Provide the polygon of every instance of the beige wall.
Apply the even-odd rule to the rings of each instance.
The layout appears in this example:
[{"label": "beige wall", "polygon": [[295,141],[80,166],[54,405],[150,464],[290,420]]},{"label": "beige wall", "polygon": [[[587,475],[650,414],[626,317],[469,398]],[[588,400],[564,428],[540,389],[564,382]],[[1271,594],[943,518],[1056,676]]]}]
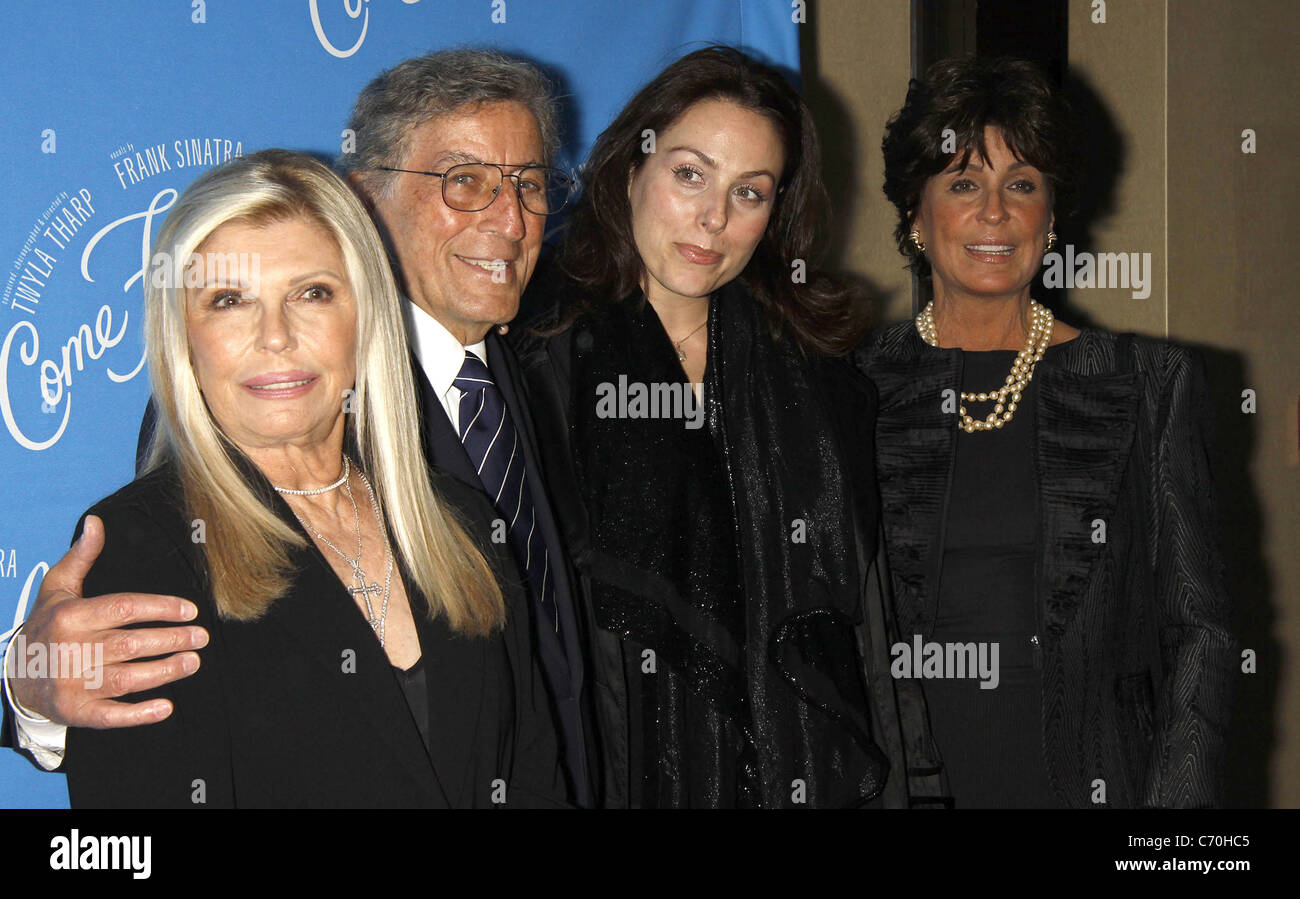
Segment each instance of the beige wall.
[{"label": "beige wall", "polygon": [[1070,0],[1068,45],[1071,73],[1098,100],[1125,148],[1114,189],[1114,211],[1091,225],[1089,245],[1076,248],[1095,253],[1150,252],[1153,268],[1149,297],[1135,300],[1130,289],[1098,287],[1070,292],[1069,309],[1106,328],[1165,336],[1168,302],[1165,239],[1165,13],[1163,0],[1136,3],[1117,0],[1107,3],[1105,24],[1092,22],[1091,0]]},{"label": "beige wall", "polygon": [[[1103,111],[1122,151],[1108,154],[1118,166],[1109,213],[1091,224],[1086,248],[1094,252],[1151,252],[1154,270],[1150,297],[1135,300],[1125,289],[1074,289],[1067,298],[1067,314],[1115,330],[1131,330],[1194,345],[1206,360],[1213,392],[1206,411],[1214,421],[1214,464],[1236,636],[1256,653],[1257,673],[1239,675],[1229,749],[1229,804],[1243,806],[1300,807],[1300,475],[1297,405],[1300,395],[1300,298],[1289,277],[1294,251],[1288,244],[1300,231],[1297,178],[1300,119],[1296,113],[1300,71],[1293,45],[1300,32],[1300,2],[1282,0],[1109,0],[1104,24],[1091,22],[1093,0],[1070,0],[1069,52],[1072,75]],[[804,36],[806,91],[827,142],[828,179],[838,214],[837,264],[882,290],[879,319],[895,320],[910,314],[910,281],[892,244],[893,212],[881,193],[880,139],[883,123],[904,99],[910,68],[910,8],[905,0],[822,0],[812,8]],[[1257,413],[1243,414],[1241,390],[1256,391]],[[1256,131],[1257,153],[1243,154],[1241,131]]]},{"label": "beige wall", "polygon": [[[1212,387],[1209,413],[1214,421],[1214,459],[1229,584],[1234,603],[1234,632],[1257,657],[1257,673],[1239,675],[1229,749],[1229,801],[1235,805],[1300,806],[1300,673],[1294,661],[1300,648],[1300,562],[1296,532],[1299,519],[1296,401],[1300,393],[1300,322],[1287,245],[1299,226],[1295,148],[1300,134],[1294,95],[1300,76],[1293,45],[1300,28],[1300,6],[1289,0],[1187,0],[1108,3],[1106,24],[1091,22],[1091,0],[1070,0],[1070,67],[1102,98],[1126,144],[1113,214],[1092,232],[1098,251],[1152,251],[1157,275],[1150,299],[1132,300],[1125,291],[1073,291],[1070,306],[1113,328],[1167,337],[1196,347],[1206,360]],[[1257,153],[1243,154],[1241,131],[1249,127],[1257,132]],[[1243,414],[1241,391],[1256,391],[1257,413]]]},{"label": "beige wall", "polygon": [[826,178],[837,220],[833,264],[868,283],[877,297],[876,315],[885,321],[910,316],[911,278],[892,242],[895,212],[882,193],[883,165],[880,148],[884,122],[904,103],[910,73],[910,12],[906,0],[822,0],[812,5],[802,40],[806,95],[825,141]]},{"label": "beige wall", "polygon": [[[1241,781],[1242,790],[1266,790],[1274,806],[1300,808],[1300,552],[1300,459],[1297,452],[1297,400],[1300,396],[1300,307],[1295,286],[1294,239],[1300,232],[1300,197],[1296,150],[1300,143],[1296,93],[1300,78],[1295,42],[1300,32],[1300,5],[1290,0],[1180,0],[1168,3],[1168,165],[1169,333],[1172,338],[1202,346],[1219,381],[1216,398],[1217,444],[1224,454],[1223,503],[1230,575],[1235,583],[1236,633],[1258,655],[1258,674],[1243,676],[1237,706],[1235,759],[1252,760],[1258,745],[1273,745],[1266,760],[1266,782]],[[1241,390],[1255,390],[1259,407],[1253,416],[1241,413]],[[1242,153],[1243,129],[1256,131],[1256,153]]]}]

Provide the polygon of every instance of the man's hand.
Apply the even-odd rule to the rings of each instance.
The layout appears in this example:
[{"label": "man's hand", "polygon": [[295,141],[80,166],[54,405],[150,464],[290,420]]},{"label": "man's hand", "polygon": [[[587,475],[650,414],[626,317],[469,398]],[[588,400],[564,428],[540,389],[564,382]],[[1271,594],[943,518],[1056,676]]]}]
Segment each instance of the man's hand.
[{"label": "man's hand", "polygon": [[[118,593],[83,599],[82,583],[104,546],[104,528],[101,519],[87,515],[81,537],[47,574],[22,631],[27,645],[103,644],[103,675],[88,678],[86,672],[58,672],[58,678],[13,677],[8,683],[12,697],[24,708],[64,725],[98,728],[126,727],[158,722],[172,714],[172,704],[163,698],[137,704],[115,701],[116,697],[151,689],[192,674],[200,665],[196,650],[208,644],[208,633],[198,625],[126,630],[124,625],[140,622],[165,621],[185,622],[197,617],[196,605],[182,598],[150,594]],[[166,658],[141,663],[131,660],[168,654]],[[22,659],[11,659],[11,664],[22,664]],[[100,685],[91,690],[87,681]]]}]

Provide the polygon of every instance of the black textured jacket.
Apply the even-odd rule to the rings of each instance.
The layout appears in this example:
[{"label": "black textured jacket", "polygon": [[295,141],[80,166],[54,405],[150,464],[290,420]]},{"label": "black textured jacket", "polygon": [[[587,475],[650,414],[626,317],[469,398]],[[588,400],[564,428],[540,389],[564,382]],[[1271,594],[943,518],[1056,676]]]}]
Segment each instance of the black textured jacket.
[{"label": "black textured jacket", "polygon": [[[1193,351],[1161,341],[1088,329],[1064,346],[1059,365],[1036,370],[1038,431],[1034,451],[1041,527],[1037,575],[1043,687],[1042,735],[1047,770],[1062,805],[1126,807],[1202,807],[1219,805],[1222,755],[1237,648],[1226,627],[1228,612],[1205,436],[1209,412],[1203,366]],[[960,351],[931,348],[908,322],[879,330],[857,355],[858,365],[878,386],[877,466],[898,631],[926,634],[934,623],[955,445],[957,416],[943,411],[943,390],[960,390],[962,357]],[[941,770],[941,761],[927,734],[912,732],[907,737],[912,771]]]}]

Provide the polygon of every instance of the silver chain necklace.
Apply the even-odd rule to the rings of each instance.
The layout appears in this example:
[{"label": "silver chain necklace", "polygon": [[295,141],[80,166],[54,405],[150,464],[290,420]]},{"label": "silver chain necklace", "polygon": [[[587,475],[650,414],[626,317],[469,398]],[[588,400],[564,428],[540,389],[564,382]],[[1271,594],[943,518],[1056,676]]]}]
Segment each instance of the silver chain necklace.
[{"label": "silver chain necklace", "polygon": [[[367,576],[361,565],[363,550],[359,512],[348,478],[348,457],[344,455],[344,479],[330,487],[311,491],[296,491],[275,487],[278,492],[299,495],[309,495],[326,492],[343,484],[354,514],[354,526],[357,537],[357,553],[355,559],[350,558],[295,510],[290,509],[303,527],[346,562],[352,570],[354,586],[346,588],[352,594],[361,596],[365,605],[368,622],[377,635],[382,648],[385,644],[386,634],[386,622],[390,598],[393,555],[386,536],[373,489],[363,473],[358,473],[367,491],[372,509],[384,540],[387,566],[385,581],[382,589],[377,582],[367,583]],[[379,619],[375,617],[370,595],[382,592],[382,604]]]}]

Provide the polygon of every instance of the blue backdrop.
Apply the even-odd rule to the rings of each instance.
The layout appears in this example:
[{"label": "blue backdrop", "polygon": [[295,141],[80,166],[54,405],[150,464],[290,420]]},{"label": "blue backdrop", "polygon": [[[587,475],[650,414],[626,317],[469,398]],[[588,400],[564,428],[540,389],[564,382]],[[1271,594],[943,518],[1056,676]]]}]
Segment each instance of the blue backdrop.
[{"label": "blue backdrop", "polygon": [[[674,59],[709,42],[745,46],[779,65],[798,69],[798,28],[791,0],[252,0],[173,0],[123,7],[90,0],[62,0],[10,16],[0,63],[6,100],[0,151],[6,194],[0,221],[0,256],[10,265],[0,276],[0,480],[0,632],[20,620],[46,569],[64,553],[73,526],[85,508],[131,479],[138,426],[149,392],[141,341],[142,279],[149,243],[176,193],[216,162],[270,145],[337,156],[354,96],[376,73],[410,56],[457,44],[490,45],[531,58],[555,72],[573,107],[561,166],[578,165],[595,137],[638,87]],[[64,777],[39,773],[14,753],[0,752],[0,807],[65,807]]]}]

